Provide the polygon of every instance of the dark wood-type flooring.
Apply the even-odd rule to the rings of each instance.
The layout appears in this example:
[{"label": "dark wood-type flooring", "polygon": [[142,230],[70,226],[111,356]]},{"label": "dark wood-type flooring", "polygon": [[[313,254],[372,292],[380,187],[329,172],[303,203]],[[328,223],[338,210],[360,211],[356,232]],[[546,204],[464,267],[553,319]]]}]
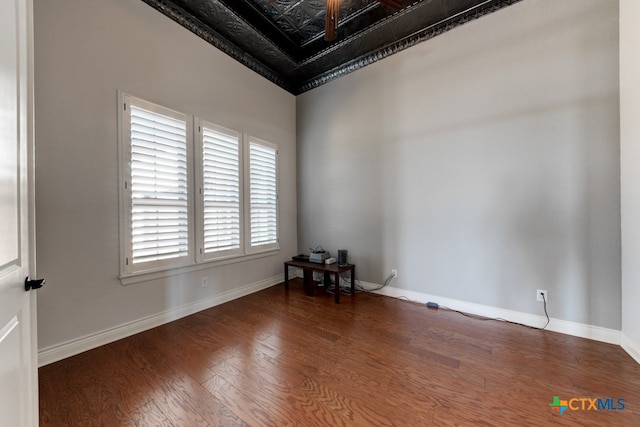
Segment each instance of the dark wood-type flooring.
[{"label": "dark wood-type flooring", "polygon": [[[640,426],[640,366],[618,346],[500,322],[475,319],[450,311],[428,309],[422,304],[365,293],[343,297],[337,306],[330,295],[304,296],[300,279],[295,279],[287,294],[279,285],[39,369],[41,426],[302,426],[574,426]],[[625,410],[566,411],[561,415],[549,405],[557,395],[563,400],[577,397],[604,398],[624,399]]]}]

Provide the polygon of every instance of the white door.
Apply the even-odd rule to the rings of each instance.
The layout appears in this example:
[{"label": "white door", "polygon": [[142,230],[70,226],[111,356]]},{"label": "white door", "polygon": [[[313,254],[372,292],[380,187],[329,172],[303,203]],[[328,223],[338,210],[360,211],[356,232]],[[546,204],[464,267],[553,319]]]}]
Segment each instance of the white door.
[{"label": "white door", "polygon": [[0,427],[30,427],[38,424],[36,339],[35,334],[35,292],[25,292],[25,278],[33,267],[29,262],[33,257],[33,191],[32,144],[33,140],[32,63],[32,0],[0,0]]}]

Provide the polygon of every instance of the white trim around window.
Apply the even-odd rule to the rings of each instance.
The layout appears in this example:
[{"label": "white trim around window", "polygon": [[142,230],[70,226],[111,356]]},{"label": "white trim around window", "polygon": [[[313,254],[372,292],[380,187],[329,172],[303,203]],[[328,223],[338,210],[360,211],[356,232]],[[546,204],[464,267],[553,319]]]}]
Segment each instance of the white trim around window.
[{"label": "white trim around window", "polygon": [[251,259],[278,250],[279,216],[278,208],[277,145],[207,121],[119,92],[119,167],[121,278],[123,285],[173,274]]}]

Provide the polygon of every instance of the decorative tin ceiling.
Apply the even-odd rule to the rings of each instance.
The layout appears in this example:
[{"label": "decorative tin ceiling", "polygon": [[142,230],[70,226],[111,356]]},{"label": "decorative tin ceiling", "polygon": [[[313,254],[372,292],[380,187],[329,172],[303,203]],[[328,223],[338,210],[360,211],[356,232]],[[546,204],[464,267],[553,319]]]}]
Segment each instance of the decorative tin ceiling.
[{"label": "decorative tin ceiling", "polygon": [[321,85],[469,21],[498,10],[521,0],[402,0],[402,8],[393,11],[375,0],[341,0],[337,39],[330,42],[324,40],[326,9],[326,0],[142,0],[214,46],[291,93],[298,94]]}]

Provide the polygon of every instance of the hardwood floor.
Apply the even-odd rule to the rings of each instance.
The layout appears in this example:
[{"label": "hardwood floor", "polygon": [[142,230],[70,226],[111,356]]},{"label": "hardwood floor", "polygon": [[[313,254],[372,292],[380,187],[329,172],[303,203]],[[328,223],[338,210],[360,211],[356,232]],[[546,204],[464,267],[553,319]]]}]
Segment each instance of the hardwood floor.
[{"label": "hardwood floor", "polygon": [[[353,299],[345,295],[337,306],[330,295],[304,296],[300,279],[295,279],[287,293],[279,285],[39,369],[41,426],[335,426],[525,426],[640,426],[640,366],[618,346],[500,322],[477,320],[451,311],[429,309],[421,304],[361,292]],[[568,401],[573,398],[600,398],[612,408],[624,403],[624,410],[565,410],[562,416],[551,404],[555,396]],[[572,400],[571,408],[580,408],[584,401]]]}]

